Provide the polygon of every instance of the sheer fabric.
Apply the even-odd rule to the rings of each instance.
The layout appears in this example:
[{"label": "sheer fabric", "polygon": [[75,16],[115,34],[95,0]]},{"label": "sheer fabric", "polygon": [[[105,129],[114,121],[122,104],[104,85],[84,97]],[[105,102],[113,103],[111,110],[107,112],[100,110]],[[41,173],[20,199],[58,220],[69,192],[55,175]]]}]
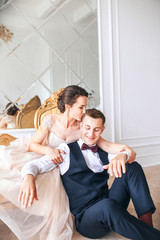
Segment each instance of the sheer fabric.
[{"label": "sheer fabric", "polygon": [[[33,206],[24,210],[17,201],[19,191],[21,183],[21,169],[26,162],[40,157],[42,155],[34,153],[27,152],[30,140],[31,139],[18,139],[10,143],[8,147],[4,146],[0,146],[0,196],[1,200],[0,209],[0,218],[15,234],[20,240],[69,240],[74,239],[78,240],[85,239],[76,232],[74,230],[74,226],[72,216],[69,210],[69,205],[68,198],[62,184],[58,167],[50,172],[38,175],[36,181],[38,197],[39,201],[34,201]],[[56,147],[64,141],[56,136],[51,130],[51,117],[47,117],[42,124],[42,131],[48,131],[48,136],[46,140],[49,145],[53,147]],[[73,238],[73,231],[75,236]]]},{"label": "sheer fabric", "polygon": [[3,117],[3,121],[5,122],[6,126],[2,128],[12,129],[16,128],[16,116],[12,116],[12,115],[5,114]]}]

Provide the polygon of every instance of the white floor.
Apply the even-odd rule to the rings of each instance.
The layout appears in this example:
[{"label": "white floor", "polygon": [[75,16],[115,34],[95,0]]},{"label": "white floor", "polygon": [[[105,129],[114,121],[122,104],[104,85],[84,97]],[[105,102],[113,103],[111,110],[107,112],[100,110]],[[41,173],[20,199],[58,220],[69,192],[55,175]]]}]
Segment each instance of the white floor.
[{"label": "white floor", "polygon": [[[159,198],[160,188],[160,173],[159,175],[160,169],[160,165],[157,166],[149,167],[144,168],[145,173],[147,178],[148,183],[150,188],[151,194],[157,209],[154,215],[153,216],[153,221],[154,227],[160,230],[160,202]],[[17,240],[16,236],[14,235],[2,221],[0,221],[0,240]],[[122,237],[117,234],[112,232],[113,233],[108,234],[103,240],[118,240],[127,239]],[[132,214],[136,216],[132,203],[130,203],[128,211]],[[76,233],[73,240],[83,240],[86,239],[82,237],[77,233]],[[112,180],[113,179],[111,179],[110,184]]]}]

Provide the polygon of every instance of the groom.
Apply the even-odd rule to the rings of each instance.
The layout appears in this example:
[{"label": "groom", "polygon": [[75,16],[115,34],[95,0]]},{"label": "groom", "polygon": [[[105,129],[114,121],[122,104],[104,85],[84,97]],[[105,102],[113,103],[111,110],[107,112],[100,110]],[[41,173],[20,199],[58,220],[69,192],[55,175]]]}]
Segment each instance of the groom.
[{"label": "groom", "polygon": [[[122,153],[120,163],[116,166],[120,176],[115,179],[110,190],[108,188],[107,182],[109,177],[107,170],[110,166],[107,153],[98,148],[96,144],[100,137],[104,129],[105,117],[99,110],[92,109],[87,110],[82,120],[81,131],[81,138],[79,141],[68,144],[63,143],[58,147],[66,152],[66,154],[62,155],[63,161],[59,166],[63,184],[69,198],[70,208],[71,211],[75,217],[76,228],[83,236],[94,239],[104,237],[111,229],[124,237],[135,240],[160,240],[160,232],[151,226],[152,225],[151,216],[155,209],[143,171],[140,165],[136,162],[130,164],[126,164],[126,154]],[[33,191],[33,195],[30,199],[23,188],[23,182],[19,196],[19,201],[25,207],[32,205],[34,198],[37,199],[35,183],[35,176],[40,173],[52,170],[56,166],[45,156],[26,164],[22,170],[22,174],[24,178],[25,185],[28,184]],[[132,200],[139,219],[129,214],[126,210],[131,197]],[[121,168],[123,173],[121,174]]]}]

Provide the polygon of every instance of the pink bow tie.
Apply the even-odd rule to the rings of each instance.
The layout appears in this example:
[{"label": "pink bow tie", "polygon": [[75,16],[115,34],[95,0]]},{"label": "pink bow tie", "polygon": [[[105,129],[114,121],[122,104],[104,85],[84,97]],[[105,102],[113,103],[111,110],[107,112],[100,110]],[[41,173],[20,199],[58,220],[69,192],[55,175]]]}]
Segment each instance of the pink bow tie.
[{"label": "pink bow tie", "polygon": [[93,151],[95,154],[98,150],[98,146],[96,145],[91,147],[84,143],[83,142],[81,149],[81,150],[85,150],[89,149]]}]

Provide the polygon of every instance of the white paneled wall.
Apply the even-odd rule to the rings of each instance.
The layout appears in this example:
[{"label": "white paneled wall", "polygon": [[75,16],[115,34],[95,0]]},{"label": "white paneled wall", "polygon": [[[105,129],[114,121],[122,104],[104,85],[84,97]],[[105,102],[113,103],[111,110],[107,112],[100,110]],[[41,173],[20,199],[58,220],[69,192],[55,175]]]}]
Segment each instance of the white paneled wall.
[{"label": "white paneled wall", "polygon": [[102,107],[107,119],[107,129],[105,132],[105,137],[116,142],[129,144],[137,153],[137,159],[143,166],[160,164],[160,113],[159,109],[160,101],[160,43],[160,0],[101,0],[99,3],[99,11],[100,19],[99,24],[100,42],[100,63],[101,93]]}]

